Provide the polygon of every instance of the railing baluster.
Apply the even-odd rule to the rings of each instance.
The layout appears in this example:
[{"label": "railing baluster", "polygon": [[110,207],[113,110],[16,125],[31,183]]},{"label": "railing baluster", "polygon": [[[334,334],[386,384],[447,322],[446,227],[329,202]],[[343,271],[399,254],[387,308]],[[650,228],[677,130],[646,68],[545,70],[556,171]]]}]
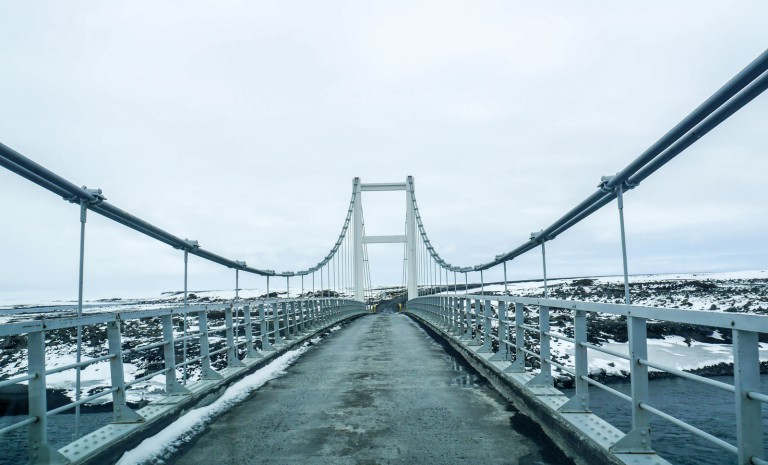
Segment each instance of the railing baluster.
[{"label": "railing baluster", "polygon": [[472,336],[472,332],[470,316],[470,312],[471,302],[469,298],[460,298],[461,304],[464,310],[464,318],[465,330],[461,338],[463,340],[470,340]]},{"label": "railing baluster", "polygon": [[733,330],[734,383],[735,391],[736,425],[738,452],[738,465],[745,465],[752,464],[751,458],[765,459],[762,429],[762,410],[760,401],[749,398],[748,391],[760,391],[760,367],[758,346],[759,342],[758,333],[750,331]]},{"label": "railing baluster", "polygon": [[108,351],[114,357],[110,359],[110,365],[111,385],[118,389],[112,393],[113,405],[113,423],[132,423],[143,422],[144,418],[135,412],[127,406],[126,398],[124,374],[122,344],[121,339],[120,320],[116,320],[107,322]]},{"label": "railing baluster", "polygon": [[549,330],[549,307],[544,305],[539,305],[539,340],[540,348],[539,352],[540,372],[526,384],[529,385],[552,387],[552,365],[548,363],[551,359],[550,346],[550,337],[546,334]]},{"label": "railing baluster", "polygon": [[499,300],[497,309],[498,325],[498,329],[497,333],[498,337],[498,351],[492,356],[490,360],[499,361],[508,361],[509,359],[508,333],[507,304],[505,301]]},{"label": "railing baluster", "polygon": [[164,352],[164,361],[166,370],[165,377],[166,395],[180,395],[189,394],[189,391],[181,384],[176,380],[176,359],[173,330],[173,314],[165,314],[161,316],[163,338],[165,345],[163,346]]},{"label": "railing baluster", "polygon": [[[490,300],[485,300],[482,305],[483,311],[483,342],[482,346],[478,350],[478,352],[492,352],[491,321],[491,304]],[[477,302],[481,302],[479,299]],[[479,333],[478,336],[479,339]]]},{"label": "railing baluster", "polygon": [[272,346],[269,341],[269,334],[268,321],[266,317],[265,310],[265,305],[263,302],[258,304],[260,324],[261,346],[262,351],[270,351],[275,349]]},{"label": "railing baluster", "polygon": [[289,314],[289,304],[286,302],[282,302],[280,305],[282,309],[283,327],[283,333],[284,337],[283,338],[287,341],[294,339],[291,334],[291,328]]},{"label": "railing baluster", "polygon": [[576,310],[574,314],[574,337],[575,345],[574,349],[575,367],[575,385],[576,391],[573,397],[565,404],[560,407],[558,411],[570,413],[583,413],[590,412],[589,401],[589,383],[581,377],[588,376],[588,349],[581,344],[587,342],[587,323],[586,312],[582,310]]},{"label": "railing baluster", "polygon": [[200,345],[201,369],[201,379],[208,380],[217,380],[222,379],[221,374],[214,370],[211,365],[209,339],[207,319],[207,310],[198,311],[198,323],[200,335],[199,343]]},{"label": "railing baluster", "polygon": [[479,320],[481,306],[480,301],[477,297],[474,301],[474,312],[471,311],[472,307],[471,299],[468,299],[468,308],[469,314],[471,318],[469,322],[469,337],[467,345],[471,346],[475,346],[480,345],[480,335],[479,326],[480,318]]},{"label": "railing baluster", "polygon": [[271,311],[272,316],[271,320],[273,325],[273,330],[274,344],[277,345],[283,343],[283,339],[280,334],[279,308],[279,303],[276,301],[269,304]]},{"label": "railing baluster", "polygon": [[227,367],[244,367],[245,365],[239,358],[237,345],[235,345],[234,334],[233,305],[231,304],[226,308],[224,309],[225,319],[225,329],[227,349]]},{"label": "railing baluster", "polygon": [[638,361],[647,359],[647,337],[646,318],[627,316],[629,343],[632,408],[632,429],[610,449],[616,453],[645,453],[652,452],[649,423],[649,413],[641,408],[641,404],[648,403],[649,396],[648,375],[648,367]]},{"label": "railing baluster", "polygon": [[47,400],[45,366],[45,336],[43,331],[27,333],[28,353],[28,372],[35,377],[29,380],[28,390],[29,416],[37,419],[37,421],[29,425],[29,463],[34,464],[45,464],[68,463],[70,462],[47,442]]},{"label": "railing baluster", "polygon": [[243,315],[245,328],[246,350],[246,358],[253,359],[264,358],[256,349],[254,345],[253,330],[251,311],[251,304],[246,304],[243,308]]},{"label": "railing baluster", "polygon": [[508,372],[516,372],[520,373],[525,372],[525,354],[523,350],[525,346],[523,324],[524,326],[524,304],[517,302],[514,303],[515,313],[514,328],[515,350],[515,360],[503,371]]}]

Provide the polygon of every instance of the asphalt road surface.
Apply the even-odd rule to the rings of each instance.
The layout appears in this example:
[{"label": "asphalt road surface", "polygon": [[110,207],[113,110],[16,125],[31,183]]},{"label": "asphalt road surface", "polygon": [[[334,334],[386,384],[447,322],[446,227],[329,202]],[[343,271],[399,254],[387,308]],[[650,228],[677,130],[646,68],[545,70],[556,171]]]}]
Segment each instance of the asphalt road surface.
[{"label": "asphalt road surface", "polygon": [[506,464],[525,465],[566,463],[553,447],[534,440],[512,408],[474,373],[452,356],[407,316],[386,311],[354,320],[324,339],[300,357],[285,375],[269,382],[230,412],[218,418],[198,440],[182,452],[176,463],[185,465],[204,464],[400,464]]}]

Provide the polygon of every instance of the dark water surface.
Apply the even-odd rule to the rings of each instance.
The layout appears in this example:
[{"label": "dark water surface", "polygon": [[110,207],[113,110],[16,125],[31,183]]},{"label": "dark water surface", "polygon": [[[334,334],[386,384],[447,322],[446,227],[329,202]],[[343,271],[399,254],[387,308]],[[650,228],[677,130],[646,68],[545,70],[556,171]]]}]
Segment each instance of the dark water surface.
[{"label": "dark water surface", "polygon": [[[0,437],[0,464],[20,464],[27,463],[28,437],[28,429],[25,427]],[[63,413],[48,418],[48,442],[56,448],[62,448],[74,440],[75,417],[73,413]],[[111,412],[85,413],[81,415],[80,427],[82,434],[87,434],[109,424],[113,416]],[[26,415],[20,416],[0,416],[0,428],[13,424],[26,419]]]},{"label": "dark water surface", "polygon": [[[735,410],[734,394],[696,382],[678,378],[650,380],[650,405],[732,444],[736,445]],[[664,458],[676,465],[722,465],[736,463],[736,456],[705,440],[651,414],[651,428],[652,448]],[[599,389],[590,388],[590,400],[592,411],[626,433],[631,425],[630,403]],[[627,395],[630,391],[630,383],[617,383],[610,386]],[[763,422],[764,440],[768,438],[765,432],[768,425],[766,406],[763,405]],[[733,384],[733,376],[720,376],[711,378],[729,384]],[[761,375],[762,392],[768,392],[768,375]],[[562,391],[571,396],[575,391],[571,389]]]}]

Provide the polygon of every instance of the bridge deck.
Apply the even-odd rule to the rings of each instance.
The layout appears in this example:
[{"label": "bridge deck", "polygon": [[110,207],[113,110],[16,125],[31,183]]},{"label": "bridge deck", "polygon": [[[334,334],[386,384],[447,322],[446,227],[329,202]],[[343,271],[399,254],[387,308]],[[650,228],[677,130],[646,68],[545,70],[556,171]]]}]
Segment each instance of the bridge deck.
[{"label": "bridge deck", "polygon": [[[217,420],[176,463],[184,464],[237,463],[324,463],[343,464],[376,463],[429,463],[546,464],[542,457],[542,446],[512,428],[515,412],[495,392],[481,384],[473,386],[474,375],[468,372],[406,316],[385,312],[358,319],[305,354],[288,370],[288,374],[265,385],[251,398]],[[569,463],[562,457],[551,457],[553,463]],[[552,454],[551,446],[545,453]]]}]

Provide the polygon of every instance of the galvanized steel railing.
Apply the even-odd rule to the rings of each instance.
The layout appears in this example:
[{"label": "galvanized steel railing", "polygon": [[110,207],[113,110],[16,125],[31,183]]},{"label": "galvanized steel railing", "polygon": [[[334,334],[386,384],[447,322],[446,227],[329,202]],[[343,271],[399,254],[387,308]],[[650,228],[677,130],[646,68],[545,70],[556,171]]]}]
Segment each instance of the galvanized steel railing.
[{"label": "galvanized steel railing", "polygon": [[[262,300],[242,301],[236,303],[134,311],[95,313],[82,316],[39,319],[0,325],[0,337],[26,335],[27,353],[27,370],[0,382],[0,388],[28,382],[29,416],[0,430],[0,436],[25,427],[29,428],[29,462],[35,464],[77,462],[95,451],[82,444],[82,439],[58,451],[48,444],[47,418],[110,395],[113,406],[113,424],[142,424],[146,419],[128,407],[125,392],[132,387],[160,375],[165,376],[165,396],[184,396],[192,393],[201,394],[199,384],[204,383],[204,390],[218,389],[226,376],[246,369],[294,339],[303,337],[351,316],[366,313],[364,303],[346,299],[315,298],[311,299]],[[47,410],[46,376],[70,370],[75,370],[108,360],[110,366],[109,385],[99,392],[79,399],[58,408]],[[106,341],[101,342],[101,355],[64,366],[46,367],[46,333],[80,327],[95,329],[106,325]],[[125,357],[154,352],[159,350],[164,367],[127,382],[123,365]],[[122,326],[139,320],[159,331],[147,330],[140,345],[126,348],[122,342]],[[196,382],[188,384],[187,367],[198,367],[201,375]],[[210,341],[212,334],[224,333],[216,345]],[[190,317],[195,331],[190,334],[185,331]],[[223,369],[217,372],[213,365],[217,360]],[[188,357],[194,348],[199,355]],[[160,337],[152,338],[153,331]]]},{"label": "galvanized steel railing", "polygon": [[[653,415],[671,423],[735,455],[737,464],[766,465],[763,438],[763,420],[761,404],[768,403],[768,395],[760,391],[759,333],[768,333],[768,316],[588,302],[511,296],[462,294],[421,297],[407,302],[407,310],[439,326],[449,335],[492,361],[509,362],[503,371],[509,373],[530,373],[534,376],[526,382],[527,386],[553,387],[553,369],[573,376],[576,394],[557,409],[564,413],[590,413],[589,386],[596,387],[630,403],[632,414],[631,430],[612,444],[610,450],[614,453],[652,453],[649,415]],[[725,383],[667,366],[663,362],[648,360],[647,320],[682,323],[731,330],[733,337],[734,385]],[[649,367],[726,391],[734,394],[737,444],[733,444],[658,409],[649,402]],[[627,317],[628,353],[621,353],[587,342],[587,313]],[[589,377],[589,349],[629,361],[631,368],[631,395],[625,394]],[[553,338],[573,345],[574,364],[565,365],[552,359],[550,347]],[[549,323],[552,310],[571,314],[573,326],[573,337],[554,331]],[[538,361],[539,369],[534,369],[527,361]],[[526,333],[533,334],[533,340],[526,339]]]}]

